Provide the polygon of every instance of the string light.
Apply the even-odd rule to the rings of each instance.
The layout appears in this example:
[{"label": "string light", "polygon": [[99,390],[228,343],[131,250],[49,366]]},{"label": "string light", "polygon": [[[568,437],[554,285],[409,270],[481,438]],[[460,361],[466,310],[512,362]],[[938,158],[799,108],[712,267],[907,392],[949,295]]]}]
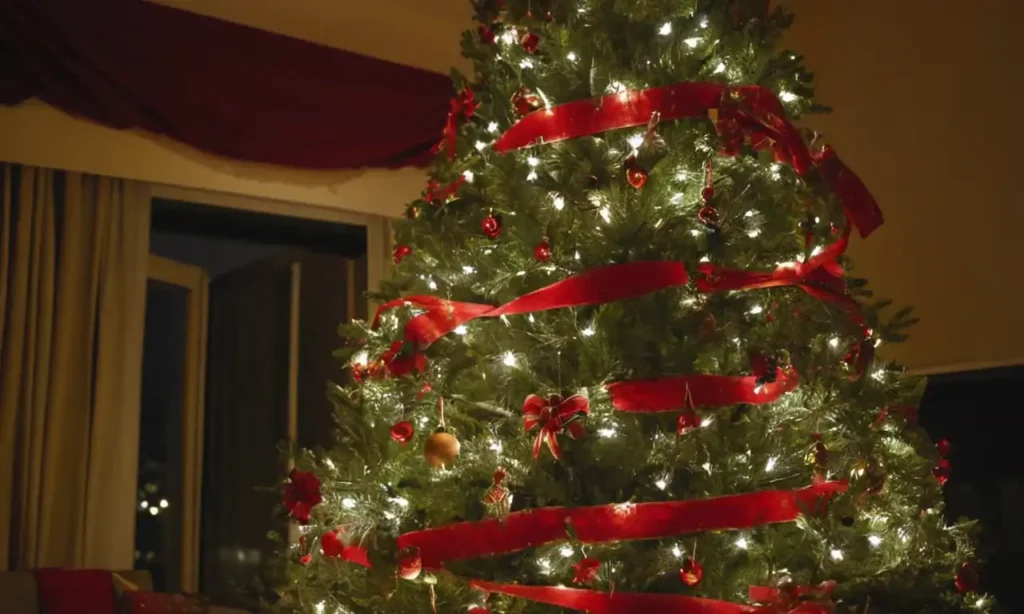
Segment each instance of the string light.
[{"label": "string light", "polygon": [[463,272],[468,275],[476,272],[475,268],[469,265],[464,265],[462,268]]},{"label": "string light", "polygon": [[763,307],[760,305],[755,305],[749,310],[749,314],[754,315],[755,315],[759,314],[763,312]]},{"label": "string light", "polygon": [[560,211],[564,209],[565,203],[563,197],[559,196],[553,196],[552,199],[552,205],[555,210]]},{"label": "string light", "polygon": [[672,549],[672,554],[677,558],[681,558],[683,554],[683,552],[679,546],[678,545],[674,545]]},{"label": "string light", "polygon": [[325,609],[325,602],[321,601],[315,604],[315,608],[316,614],[323,614]]},{"label": "string light", "polygon": [[513,44],[519,40],[518,31],[513,27],[507,29],[500,35],[500,39],[504,44],[509,45]]},{"label": "string light", "polygon": [[169,502],[165,499],[161,499],[159,503],[159,507],[163,509],[165,509],[169,506]]},{"label": "string light", "polygon": [[672,31],[672,27],[671,23],[667,22],[661,26],[659,30],[659,34],[663,36],[668,36]]},{"label": "string light", "polygon": [[874,547],[879,547],[882,542],[882,538],[877,535],[869,535],[868,540],[870,544]]},{"label": "string light", "polygon": [[714,71],[715,74],[720,74],[725,72],[727,68],[724,62],[719,62]]},{"label": "string light", "polygon": [[700,43],[701,39],[696,37],[684,39],[684,43],[692,49],[696,48]]},{"label": "string light", "polygon": [[699,23],[699,27],[702,29],[706,29],[708,27],[709,23],[708,18],[706,17],[702,17]]},{"label": "string light", "polygon": [[537,179],[538,177],[536,171],[530,170],[532,171],[528,174],[526,179],[529,181],[533,181]]},{"label": "string light", "polygon": [[349,497],[345,497],[341,502],[342,507],[346,509],[353,509],[356,505],[356,501]]},{"label": "string light", "polygon": [[774,457],[769,457],[766,463],[765,470],[767,472],[771,472],[775,468],[777,461],[776,457],[772,456]]},{"label": "string light", "polygon": [[660,490],[665,490],[667,487],[668,483],[665,478],[660,478],[655,482],[655,486]]},{"label": "string light", "polygon": [[499,439],[493,438],[489,440],[489,448],[497,454],[501,454],[503,450],[503,444]]},{"label": "string light", "polygon": [[430,279],[428,283],[428,287],[432,290],[437,290],[437,286],[436,282],[432,279]]},{"label": "string light", "polygon": [[570,51],[567,55],[566,57],[570,62],[574,63],[578,60],[577,56],[574,52]]},{"label": "string light", "polygon": [[740,549],[744,550],[748,549],[749,545],[748,541],[745,537],[741,536],[735,542],[736,547]]},{"label": "string light", "polygon": [[637,133],[628,137],[627,142],[631,146],[633,150],[637,150],[643,143],[645,137],[643,133]]},{"label": "string light", "polygon": [[159,508],[155,506],[152,506],[148,508],[151,515],[155,516],[159,514]]},{"label": "string light", "polygon": [[562,546],[559,552],[565,558],[573,557],[574,551],[570,546]]},{"label": "string light", "polygon": [[842,551],[835,548],[830,551],[830,557],[835,561],[841,561],[844,559],[844,555]]},{"label": "string light", "polygon": [[681,193],[676,192],[678,193],[674,193],[670,200],[671,204],[680,204],[685,196]]},{"label": "string light", "polygon": [[531,167],[536,167],[539,163],[539,159],[535,157],[531,156],[527,158],[527,164]]},{"label": "string light", "polygon": [[587,327],[581,330],[581,334],[585,337],[590,337],[594,335],[596,331],[593,325],[588,325]]},{"label": "string light", "polygon": [[545,574],[551,574],[551,562],[546,558],[541,558],[537,561],[541,571]]},{"label": "string light", "polygon": [[701,426],[704,428],[707,428],[711,426],[714,422],[714,416],[712,416],[704,419]]},{"label": "string light", "polygon": [[520,67],[525,69],[528,68],[532,68],[534,65],[532,61],[528,58],[524,58],[520,63]]},{"label": "string light", "polygon": [[828,343],[832,348],[836,348],[839,346],[840,340],[838,337],[833,337],[829,339]]},{"label": "string light", "polygon": [[609,84],[607,89],[608,93],[618,93],[620,100],[625,101],[628,99],[628,90],[624,84],[620,82],[614,81]]},{"label": "string light", "polygon": [[465,325],[461,325],[457,327],[456,327],[454,331],[457,335],[463,335],[467,334],[468,330]]},{"label": "string light", "polygon": [[491,133],[497,133],[499,129],[499,125],[495,121],[494,123],[493,121],[489,123],[487,127],[487,131]]},{"label": "string light", "polygon": [[784,102],[792,102],[797,100],[798,96],[791,92],[784,90],[779,92],[779,98]]},{"label": "string light", "polygon": [[141,509],[147,509],[149,506],[148,502],[144,500],[140,504]]},{"label": "string light", "polygon": [[758,229],[755,229],[748,231],[747,234],[749,238],[755,238],[759,235],[761,231]]},{"label": "string light", "polygon": [[463,172],[463,177],[467,183],[472,183],[474,179],[474,174],[471,170],[467,170]]},{"label": "string light", "polygon": [[599,212],[605,223],[610,223],[611,219],[611,215],[610,210],[606,207],[602,207]]},{"label": "string light", "polygon": [[617,430],[612,427],[606,427],[597,430],[598,435],[604,438],[611,438],[617,436]]},{"label": "string light", "polygon": [[514,353],[507,351],[503,356],[502,361],[505,366],[510,367],[515,367],[517,364],[517,359]]}]

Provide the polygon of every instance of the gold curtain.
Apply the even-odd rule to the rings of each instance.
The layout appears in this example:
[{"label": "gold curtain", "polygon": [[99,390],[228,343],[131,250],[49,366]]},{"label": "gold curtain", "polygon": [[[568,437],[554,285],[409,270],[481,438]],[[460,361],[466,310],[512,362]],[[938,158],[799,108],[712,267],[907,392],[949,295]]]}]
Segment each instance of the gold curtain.
[{"label": "gold curtain", "polygon": [[141,368],[150,208],[145,187],[130,181],[23,166],[3,164],[0,221],[0,570],[50,566],[125,569],[133,567]]}]

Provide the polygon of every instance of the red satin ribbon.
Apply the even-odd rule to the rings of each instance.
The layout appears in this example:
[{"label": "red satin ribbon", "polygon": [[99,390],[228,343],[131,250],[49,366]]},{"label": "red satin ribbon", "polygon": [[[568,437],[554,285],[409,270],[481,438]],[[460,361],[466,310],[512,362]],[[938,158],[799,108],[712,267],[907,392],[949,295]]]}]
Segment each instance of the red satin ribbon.
[{"label": "red satin ribbon", "polygon": [[566,524],[571,523],[579,540],[586,543],[663,538],[683,534],[744,528],[793,521],[802,513],[821,513],[833,495],[847,491],[847,482],[824,482],[793,491],[765,491],[694,500],[612,505],[573,508],[559,507],[540,508],[476,522],[464,522],[403,534],[396,539],[399,550],[411,547],[419,548],[424,569],[440,569],[449,561],[505,554],[567,538]]},{"label": "red satin ribbon", "polygon": [[583,434],[582,423],[573,419],[581,415],[588,415],[590,410],[588,398],[576,394],[566,399],[545,399],[532,393],[525,400],[522,410],[524,414],[524,429],[528,432],[537,427],[541,427],[534,441],[533,450],[534,459],[539,457],[542,445],[546,443],[555,459],[561,459],[561,451],[557,436],[568,428],[572,437],[577,438]]},{"label": "red satin ribbon", "polygon": [[744,376],[728,376],[708,374],[691,374],[651,380],[620,381],[605,386],[616,410],[628,412],[658,412],[677,411],[683,408],[688,387],[695,406],[718,407],[739,404],[763,404],[773,402],[786,393],[796,388],[800,382],[796,370],[778,368],[775,382],[758,384],[758,375]]},{"label": "red satin ribbon", "polygon": [[836,587],[835,581],[827,581],[815,586],[794,586],[789,590],[771,587],[749,586],[749,599],[755,603],[780,605],[784,607],[791,607],[797,600],[811,598],[828,598]]},{"label": "red satin ribbon", "polygon": [[466,87],[450,100],[450,109],[444,130],[442,139],[435,147],[435,153],[441,149],[445,150],[449,159],[454,160],[456,153],[456,142],[459,118],[470,119],[475,113],[477,106],[474,93],[470,88]]},{"label": "red satin ribbon", "polygon": [[850,220],[858,229],[862,237],[866,237],[883,223],[883,216],[875,200],[860,180],[828,148],[812,157],[796,128],[786,120],[783,106],[773,92],[756,85],[735,87],[703,82],[684,82],[643,90],[633,90],[592,99],[575,101],[530,113],[505,132],[494,144],[495,151],[504,152],[541,143],[548,143],[623,128],[645,125],[656,111],[664,121],[703,116],[714,110],[715,123],[724,143],[724,154],[738,155],[742,142],[749,141],[755,149],[771,148],[777,160],[790,164],[802,176],[817,168],[839,197]]}]

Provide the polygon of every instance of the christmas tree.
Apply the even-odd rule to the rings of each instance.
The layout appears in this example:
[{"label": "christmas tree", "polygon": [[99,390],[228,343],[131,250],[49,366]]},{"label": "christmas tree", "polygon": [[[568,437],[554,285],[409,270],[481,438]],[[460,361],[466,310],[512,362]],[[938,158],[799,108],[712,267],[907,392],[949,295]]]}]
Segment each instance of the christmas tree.
[{"label": "christmas tree", "polygon": [[341,357],[352,370],[352,385],[333,387],[339,436],[333,450],[295,453],[296,468],[285,483],[283,512],[299,527],[300,538],[285,549],[289,578],[278,608],[320,614],[376,612],[478,612],[882,613],[992,611],[995,603],[978,592],[972,525],[945,519],[941,488],[951,472],[948,442],[932,443],[914,421],[923,382],[874,357],[877,345],[902,341],[913,320],[909,309],[891,310],[850,274],[845,251],[852,236],[868,237],[883,221],[869,190],[818,135],[791,122],[819,111],[801,57],[778,46],[792,15],[759,0],[478,0],[479,28],[463,36],[463,52],[476,66],[473,77],[453,74],[456,92],[427,188],[396,227],[395,274],[383,287],[375,320],[344,325]]}]

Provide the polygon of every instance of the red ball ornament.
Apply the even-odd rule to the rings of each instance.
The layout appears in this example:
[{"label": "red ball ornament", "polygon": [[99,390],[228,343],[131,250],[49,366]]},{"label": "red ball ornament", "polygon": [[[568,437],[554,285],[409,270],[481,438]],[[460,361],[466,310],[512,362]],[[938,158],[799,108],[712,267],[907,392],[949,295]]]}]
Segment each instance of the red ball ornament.
[{"label": "red ball ornament", "polygon": [[396,265],[401,263],[404,258],[411,254],[412,248],[407,245],[402,244],[396,245],[393,251],[393,260]]},{"label": "red ball ornament", "polygon": [[312,558],[312,554],[303,554],[299,559],[299,563],[303,565],[307,565],[311,562]]},{"label": "red ball ornament", "polygon": [[708,186],[701,189],[701,199],[705,201],[710,201],[715,195],[715,187]]},{"label": "red ball ornament", "polygon": [[720,219],[717,209],[709,205],[704,205],[698,212],[698,220],[706,226],[711,227],[717,226]]},{"label": "red ball ornament", "polygon": [[700,427],[702,423],[701,416],[691,409],[685,411],[680,414],[677,420],[677,435],[684,435]]},{"label": "red ball ornament", "polygon": [[579,584],[585,584],[593,581],[596,577],[598,573],[601,562],[596,559],[588,557],[571,566],[575,571],[573,582]]},{"label": "red ball ornament", "polygon": [[976,567],[973,563],[968,561],[963,563],[956,572],[954,578],[954,583],[957,589],[961,594],[969,592],[973,592],[978,589],[979,581],[978,573]]},{"label": "red ball ornament", "polygon": [[402,550],[398,553],[397,566],[397,574],[400,578],[408,580],[414,580],[419,576],[422,571],[422,563],[419,547],[411,546]]},{"label": "red ball ornament", "polygon": [[694,559],[688,557],[683,562],[680,572],[680,576],[683,583],[688,587],[692,587],[700,583],[703,577],[703,569],[701,564]]},{"label": "red ball ornament", "polygon": [[517,114],[521,115],[526,115],[532,112],[540,109],[544,107],[543,100],[537,94],[533,93],[529,88],[523,87],[512,95],[511,102]]},{"label": "red ball ornament", "polygon": [[530,31],[521,38],[520,43],[524,50],[531,54],[536,52],[540,39],[538,35]]},{"label": "red ball ornament", "polygon": [[414,435],[414,428],[411,422],[407,421],[400,421],[393,425],[390,430],[390,436],[395,442],[404,445],[410,442]]},{"label": "red ball ornament", "polygon": [[481,43],[488,45],[493,44],[497,38],[492,28],[485,24],[480,24],[478,27],[478,33]]},{"label": "red ball ornament", "polygon": [[646,170],[641,167],[634,156],[630,156],[625,162],[626,176],[628,181],[633,188],[640,189],[645,185],[648,178],[648,174]]},{"label": "red ball ornament", "polygon": [[503,231],[501,220],[491,211],[481,222],[481,230],[489,239],[496,239]]},{"label": "red ball ornament", "polygon": [[940,439],[936,444],[936,449],[939,456],[943,458],[947,458],[951,454],[952,450],[952,446],[950,442],[946,439]]},{"label": "red ball ornament", "polygon": [[952,466],[949,460],[943,458],[939,460],[932,470],[933,475],[940,485],[945,485],[951,476],[952,470]]},{"label": "red ball ornament", "polygon": [[533,249],[533,256],[538,262],[545,263],[549,261],[552,255],[551,247],[546,238],[545,238]]}]

